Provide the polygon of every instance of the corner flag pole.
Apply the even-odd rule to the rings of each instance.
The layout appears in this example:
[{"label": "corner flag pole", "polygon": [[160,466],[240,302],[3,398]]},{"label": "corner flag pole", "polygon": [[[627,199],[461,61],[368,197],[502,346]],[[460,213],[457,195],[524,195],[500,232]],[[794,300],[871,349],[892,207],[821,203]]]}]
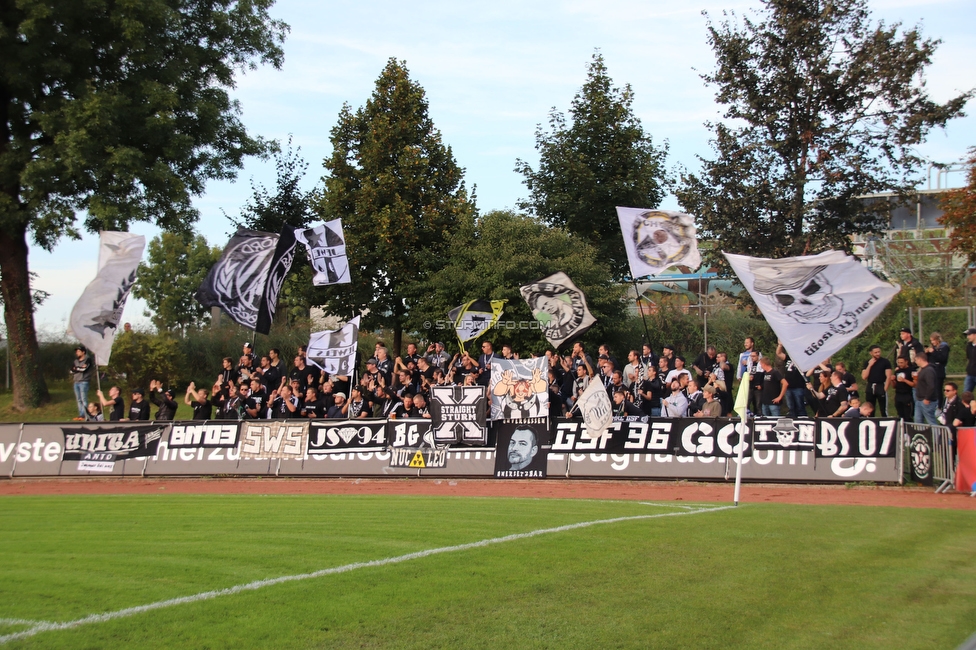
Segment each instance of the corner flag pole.
[{"label": "corner flag pole", "polygon": [[734,505],[738,506],[740,499],[742,464],[743,466],[745,439],[748,430],[749,420],[748,405],[749,387],[751,379],[751,373],[745,371],[742,376],[733,409],[741,418],[744,431],[740,431],[734,492]]}]

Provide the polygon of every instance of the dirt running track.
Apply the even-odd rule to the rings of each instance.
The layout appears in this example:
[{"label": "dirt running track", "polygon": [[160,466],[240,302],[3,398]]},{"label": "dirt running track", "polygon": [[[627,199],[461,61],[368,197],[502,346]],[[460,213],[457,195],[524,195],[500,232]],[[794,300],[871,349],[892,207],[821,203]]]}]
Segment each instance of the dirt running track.
[{"label": "dirt running track", "polygon": [[[204,494],[329,494],[520,497],[531,498],[574,498],[705,502],[732,502],[733,484],[600,480],[558,480],[532,481],[477,479],[267,479],[192,479],[172,478],[82,479],[18,479],[0,480],[0,496],[27,495]],[[882,506],[976,510],[976,499],[960,493],[935,494],[932,488],[908,487],[864,487],[750,484],[741,488],[741,503],[773,502],[777,503]]]}]

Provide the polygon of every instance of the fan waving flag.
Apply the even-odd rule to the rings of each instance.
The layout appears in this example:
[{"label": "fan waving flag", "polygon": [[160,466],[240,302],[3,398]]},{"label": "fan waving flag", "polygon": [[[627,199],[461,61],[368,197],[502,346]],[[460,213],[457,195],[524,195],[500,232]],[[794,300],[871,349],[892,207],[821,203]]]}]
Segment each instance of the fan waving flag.
[{"label": "fan waving flag", "polygon": [[503,312],[504,305],[506,301],[502,300],[491,301],[481,300],[474,300],[457,307],[449,312],[448,317],[453,324],[458,339],[462,346],[469,341],[476,339],[489,329],[494,326]]},{"label": "fan waving flag", "polygon": [[876,318],[899,291],[900,287],[880,280],[854,258],[840,251],[828,251],[818,255],[778,259],[755,258],[724,253],[739,279],[750,294],[798,368],[805,373],[838,351],[861,332]]},{"label": "fan waving flag", "polygon": [[197,300],[206,307],[219,307],[233,320],[242,326],[263,334],[268,334],[282,285],[294,259],[296,243],[295,228],[285,225],[280,235],[243,229],[239,229],[227,244],[218,262],[213,267],[196,293]]},{"label": "fan waving flag", "polygon": [[566,341],[581,335],[587,331],[596,321],[587,308],[585,297],[583,293],[564,272],[559,272],[531,284],[520,287],[520,292],[532,311],[534,317],[539,322],[548,341],[557,348]]},{"label": "fan waving flag", "polygon": [[701,258],[697,245],[696,230],[693,216],[681,212],[635,208],[617,207],[616,209],[627,253],[632,278],[658,275],[670,267],[682,265],[696,269],[701,265]]},{"label": "fan waving flag", "polygon": [[338,330],[316,332],[312,334],[305,356],[316,365],[332,375],[351,376],[355,368],[355,359],[358,343],[360,317],[356,316],[344,326]]},{"label": "fan waving flag", "polygon": [[313,285],[320,286],[351,282],[349,266],[342,227],[341,219],[336,219],[314,227],[302,230],[297,230],[295,234],[297,240],[305,245],[308,250],[310,260],[315,272],[313,279]]},{"label": "fan waving flag", "polygon": [[70,321],[70,332],[94,354],[98,364],[104,365],[109,362],[111,350],[125,304],[131,289],[135,282],[137,270],[145,247],[145,237],[125,232],[102,231],[100,235],[98,270],[95,278],[86,288],[71,312]]}]

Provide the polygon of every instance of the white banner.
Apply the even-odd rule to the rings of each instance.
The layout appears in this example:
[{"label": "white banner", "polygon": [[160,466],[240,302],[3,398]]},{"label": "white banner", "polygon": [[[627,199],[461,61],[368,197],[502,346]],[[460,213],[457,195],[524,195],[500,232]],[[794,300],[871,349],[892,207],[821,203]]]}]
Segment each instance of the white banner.
[{"label": "white banner", "polygon": [[341,220],[336,219],[308,229],[296,230],[296,239],[307,247],[311,264],[315,271],[313,282],[315,286],[320,286],[351,282],[349,266]]},{"label": "white banner", "polygon": [[312,333],[305,357],[331,375],[352,376],[355,368],[355,358],[357,349],[360,317],[356,316],[340,329],[332,331],[324,331]]},{"label": "white banner", "polygon": [[547,417],[549,408],[547,371],[549,366],[545,356],[523,360],[508,360],[495,357],[491,363],[492,367],[489,390],[491,395],[491,419],[521,420],[532,418]]},{"label": "white banner", "polygon": [[877,278],[854,258],[840,251],[829,251],[816,255],[773,260],[724,253],[743,285],[747,289],[773,330],[781,340],[790,357],[802,372],[808,371],[840,350],[870,324],[900,290],[899,285],[892,285]]},{"label": "white banner", "polygon": [[101,231],[98,270],[95,278],[86,288],[71,312],[68,331],[81,341],[94,355],[99,365],[106,365],[110,359],[111,350],[127,298],[136,280],[136,274],[146,242],[144,236],[123,232]]},{"label": "white banner", "polygon": [[701,264],[701,257],[698,250],[694,217],[681,212],[636,208],[616,207],[628,258],[632,279],[657,275],[673,266],[686,266],[695,271]]},{"label": "white banner", "polygon": [[586,430],[581,433],[592,439],[601,437],[606,431],[612,422],[612,405],[606,388],[600,380],[591,380],[587,388],[579,397],[577,401],[577,406],[582,415]]}]

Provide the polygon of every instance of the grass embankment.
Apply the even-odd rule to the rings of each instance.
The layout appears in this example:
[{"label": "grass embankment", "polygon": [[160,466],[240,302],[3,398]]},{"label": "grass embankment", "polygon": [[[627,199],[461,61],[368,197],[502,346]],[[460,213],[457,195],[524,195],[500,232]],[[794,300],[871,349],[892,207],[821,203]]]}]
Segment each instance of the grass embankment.
[{"label": "grass embankment", "polygon": [[[462,648],[954,648],[973,632],[976,604],[976,514],[962,511],[762,504],[715,512],[606,524],[267,587],[14,641],[6,647],[247,648]],[[160,496],[8,497],[0,500],[0,618],[9,620],[0,635],[27,628],[8,619],[62,621],[249,582],[594,519],[680,511],[677,507],[606,501],[335,496]]]},{"label": "grass embankment", "polygon": [[[69,421],[78,415],[72,383],[59,383],[49,385],[50,401],[38,408],[21,412],[12,408],[12,392],[0,392],[0,422],[58,422]],[[179,406],[176,419],[192,419],[192,409],[182,403],[183,394],[176,396]],[[88,398],[90,402],[97,401],[96,389],[94,385],[89,391]],[[127,409],[131,401],[131,394],[123,391],[122,395]],[[107,397],[109,385],[105,384],[102,389]],[[157,409],[153,405],[151,413],[155,414]]]}]

